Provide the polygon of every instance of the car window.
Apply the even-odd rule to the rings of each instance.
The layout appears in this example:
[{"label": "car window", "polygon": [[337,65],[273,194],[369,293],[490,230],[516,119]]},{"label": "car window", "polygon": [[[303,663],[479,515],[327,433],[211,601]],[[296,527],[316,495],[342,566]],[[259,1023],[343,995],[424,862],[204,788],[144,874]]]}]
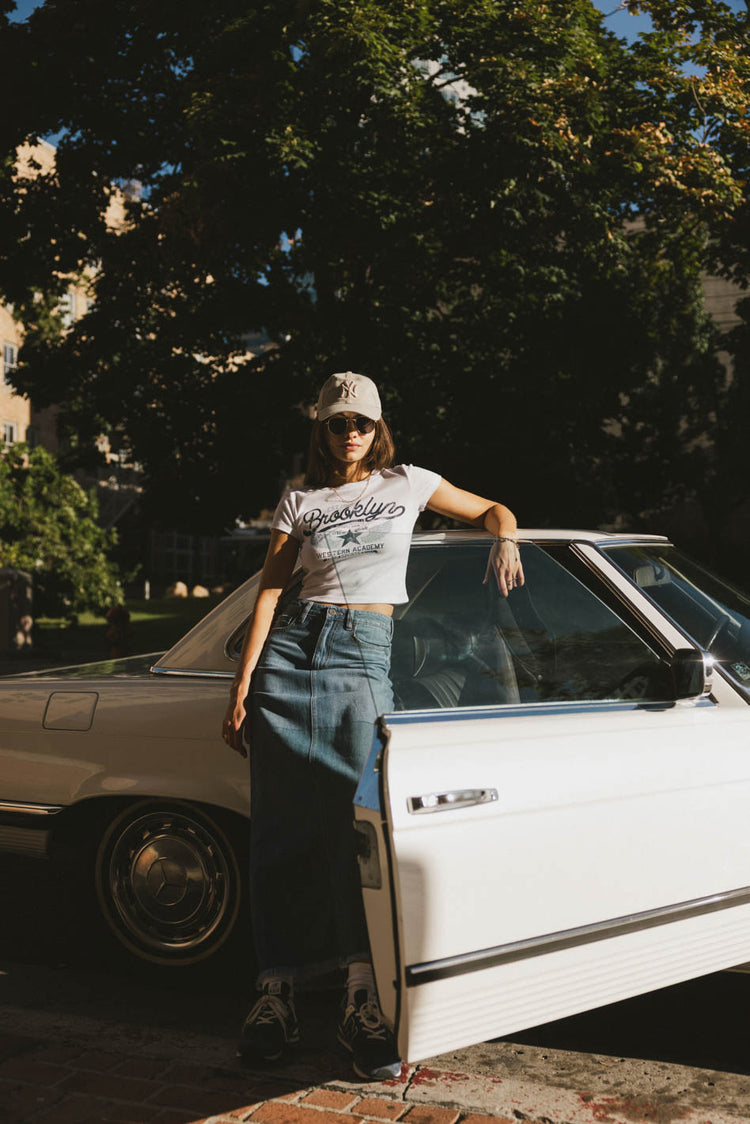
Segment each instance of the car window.
[{"label": "car window", "polygon": [[504,599],[494,583],[483,584],[489,546],[485,543],[414,547],[406,582],[411,600],[396,612],[391,669],[397,708],[406,710],[559,701],[621,699],[666,700],[671,690],[668,668],[655,652],[586,585],[539,546],[524,543],[520,549],[527,582]]},{"label": "car window", "polygon": [[699,646],[709,652],[741,689],[750,696],[750,597],[693,560],[669,544],[650,544],[639,546],[609,546],[603,550],[635,583],[664,612]]},{"label": "car window", "polygon": [[[247,627],[253,615],[251,611],[234,630],[226,641],[225,650],[230,659],[238,660],[241,652]],[[288,603],[298,597],[302,580],[301,571],[297,570],[293,575],[291,581],[280,597],[277,609],[277,613],[283,612]],[[260,573],[258,573],[253,580],[255,587],[252,592],[250,603],[254,606],[257,595],[257,588],[259,584]]]}]

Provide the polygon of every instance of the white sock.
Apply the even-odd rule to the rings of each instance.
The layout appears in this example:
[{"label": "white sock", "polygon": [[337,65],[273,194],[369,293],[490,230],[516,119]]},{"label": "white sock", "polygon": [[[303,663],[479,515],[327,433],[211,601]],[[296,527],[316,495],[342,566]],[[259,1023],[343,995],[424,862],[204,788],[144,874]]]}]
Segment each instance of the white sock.
[{"label": "white sock", "polygon": [[293,999],[294,993],[294,978],[289,975],[272,972],[267,972],[258,981],[259,990],[267,994],[276,995],[281,994],[283,985],[286,985],[288,989],[287,999]]},{"label": "white sock", "polygon": [[355,992],[366,989],[369,998],[377,1000],[377,995],[372,965],[370,961],[357,961],[349,964],[348,969],[347,992],[347,1003],[353,1003]]}]

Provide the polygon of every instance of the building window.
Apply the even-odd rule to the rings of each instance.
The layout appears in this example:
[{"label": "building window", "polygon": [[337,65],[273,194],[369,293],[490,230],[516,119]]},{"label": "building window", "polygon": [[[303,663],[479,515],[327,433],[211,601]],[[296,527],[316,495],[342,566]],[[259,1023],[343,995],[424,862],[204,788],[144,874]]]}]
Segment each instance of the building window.
[{"label": "building window", "polygon": [[69,329],[76,317],[76,294],[74,288],[69,288],[66,293],[62,296],[58,306],[59,313],[64,327]]},{"label": "building window", "polygon": [[11,372],[18,366],[18,349],[15,344],[8,342],[3,342],[3,374],[5,381],[8,381],[7,376]]},{"label": "building window", "polygon": [[18,438],[18,428],[16,422],[7,421],[3,421],[2,426],[3,442],[6,447],[17,442]]}]

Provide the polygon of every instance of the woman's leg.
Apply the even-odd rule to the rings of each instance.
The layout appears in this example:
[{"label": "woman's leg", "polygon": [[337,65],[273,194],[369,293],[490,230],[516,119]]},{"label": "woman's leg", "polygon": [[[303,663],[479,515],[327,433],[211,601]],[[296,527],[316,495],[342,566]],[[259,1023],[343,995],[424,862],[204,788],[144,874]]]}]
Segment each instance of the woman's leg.
[{"label": "woman's leg", "polygon": [[[273,636],[254,676],[251,715],[251,903],[261,982],[271,977],[304,975],[354,961],[368,966],[369,949],[355,849],[352,800],[372,743],[375,717],[393,707],[389,673],[391,620],[377,615],[317,607],[303,610],[303,617]],[[371,1054],[362,1053],[368,1036],[382,1048],[383,1026],[370,966],[360,1003],[347,1003],[339,1035],[347,1024],[346,1044],[355,1055],[355,1068],[364,1076],[375,1076]],[[277,996],[293,1006],[293,991],[282,981]],[[374,1061],[397,1065],[391,1039],[386,1058],[381,1052]],[[246,1022],[244,1036],[257,1044],[258,1032]]]}]

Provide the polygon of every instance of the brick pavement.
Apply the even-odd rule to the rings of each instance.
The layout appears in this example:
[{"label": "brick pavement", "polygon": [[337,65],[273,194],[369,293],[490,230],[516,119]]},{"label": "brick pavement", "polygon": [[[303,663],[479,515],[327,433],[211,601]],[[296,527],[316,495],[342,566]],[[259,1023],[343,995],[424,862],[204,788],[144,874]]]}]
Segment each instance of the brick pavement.
[{"label": "brick pavement", "polygon": [[236,1124],[250,1120],[254,1124],[384,1124],[393,1120],[405,1124],[513,1124],[507,1117],[489,1116],[436,1104],[408,1102],[405,1094],[418,1070],[403,1069],[401,1079],[377,1085],[375,1094],[367,1083],[342,1090],[340,1081],[319,1085],[304,1085],[271,1070],[263,1074],[244,1071],[240,1066],[221,1068],[68,1045],[12,1034],[0,1034],[0,1121],[4,1124],[206,1124]]},{"label": "brick pavement", "polygon": [[[308,1051],[301,1061],[276,1070],[249,1071],[237,1064],[204,1064],[143,1052],[138,1042],[120,1050],[98,1048],[97,1043],[57,1044],[45,1037],[0,1032],[0,1124],[296,1124],[520,1124],[695,1124],[749,1124],[750,1099],[743,1094],[747,1081],[733,1082],[730,1106],[698,1107],[696,1079],[713,1087],[723,1075],[671,1066],[662,1076],[670,1085],[644,1089],[622,1076],[595,1091],[590,1087],[566,1089],[531,1080],[418,1066],[403,1068],[400,1078],[380,1083],[355,1083],[341,1076],[349,1067]],[[624,1059],[610,1059],[612,1066],[629,1065]]]}]

